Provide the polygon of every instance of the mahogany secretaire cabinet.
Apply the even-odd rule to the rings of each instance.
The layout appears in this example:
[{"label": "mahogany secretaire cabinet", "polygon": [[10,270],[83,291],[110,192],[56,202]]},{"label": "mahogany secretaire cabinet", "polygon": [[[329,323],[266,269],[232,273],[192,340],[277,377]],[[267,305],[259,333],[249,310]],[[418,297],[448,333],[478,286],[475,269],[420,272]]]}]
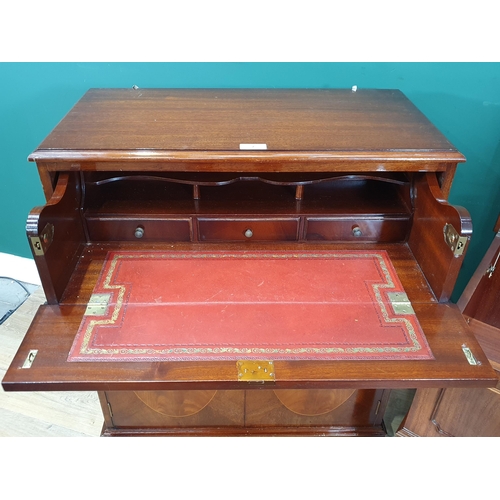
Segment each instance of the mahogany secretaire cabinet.
[{"label": "mahogany secretaire cabinet", "polygon": [[498,378],[457,307],[449,301],[473,229],[468,212],[446,202],[457,164],[466,160],[398,90],[140,89],[90,89],[29,158],[36,163],[47,202],[29,213],[27,234],[48,302],[41,306],[2,383],[5,391],[98,390],[105,420],[103,435],[384,435],[383,414],[391,388],[495,387]]}]

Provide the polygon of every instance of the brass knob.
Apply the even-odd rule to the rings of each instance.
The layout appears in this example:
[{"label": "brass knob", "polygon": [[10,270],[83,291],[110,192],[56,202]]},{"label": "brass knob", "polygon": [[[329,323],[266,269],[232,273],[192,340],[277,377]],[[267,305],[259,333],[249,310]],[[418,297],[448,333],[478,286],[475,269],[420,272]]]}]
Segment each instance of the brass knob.
[{"label": "brass knob", "polygon": [[357,237],[361,237],[362,236],[362,232],[359,226],[355,225],[354,227],[353,225],[352,232],[353,236]]},{"label": "brass knob", "polygon": [[135,237],[139,239],[143,237],[144,235],[144,228],[143,228],[139,226],[139,227],[136,228],[134,233]]},{"label": "brass knob", "polygon": [[250,238],[253,236],[253,231],[251,229],[247,229],[244,233],[245,237]]}]

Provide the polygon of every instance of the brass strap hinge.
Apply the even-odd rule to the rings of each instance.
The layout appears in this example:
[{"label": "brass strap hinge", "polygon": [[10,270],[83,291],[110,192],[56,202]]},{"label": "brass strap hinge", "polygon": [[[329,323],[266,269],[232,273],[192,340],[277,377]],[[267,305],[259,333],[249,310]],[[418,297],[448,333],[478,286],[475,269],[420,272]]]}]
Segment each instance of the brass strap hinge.
[{"label": "brass strap hinge", "polygon": [[43,256],[52,242],[54,234],[54,228],[53,224],[47,223],[42,231],[39,236],[34,236],[30,237],[31,244],[34,252],[35,256]]},{"label": "brass strap hinge", "polygon": [[499,250],[495,260],[487,269],[485,273],[485,275],[486,273],[488,278],[491,278],[496,269],[500,256],[500,248]]},{"label": "brass strap hinge", "polygon": [[466,244],[468,240],[468,237],[460,235],[456,230],[452,224],[446,223],[443,229],[443,232],[445,241],[448,246],[452,251],[455,257],[459,257],[463,254]]}]

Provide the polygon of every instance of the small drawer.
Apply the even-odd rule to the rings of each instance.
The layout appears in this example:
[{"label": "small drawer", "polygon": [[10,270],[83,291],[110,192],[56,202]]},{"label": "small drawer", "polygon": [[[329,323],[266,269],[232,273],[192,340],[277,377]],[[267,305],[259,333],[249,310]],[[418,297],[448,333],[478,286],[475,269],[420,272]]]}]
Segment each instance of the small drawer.
[{"label": "small drawer", "polygon": [[240,218],[236,219],[210,219],[198,219],[199,229],[199,239],[202,241],[240,241],[251,240],[264,241],[269,240],[294,241],[298,239],[299,218],[283,218],[261,219]]},{"label": "small drawer", "polygon": [[191,219],[140,218],[108,217],[87,217],[87,224],[90,240],[95,241],[153,241],[157,242],[168,241],[191,241]]},{"label": "small drawer", "polygon": [[409,218],[386,218],[382,217],[372,218],[362,218],[358,219],[339,217],[330,217],[326,218],[306,218],[306,240],[331,241],[349,241],[372,242],[400,242],[406,239],[409,228]]}]

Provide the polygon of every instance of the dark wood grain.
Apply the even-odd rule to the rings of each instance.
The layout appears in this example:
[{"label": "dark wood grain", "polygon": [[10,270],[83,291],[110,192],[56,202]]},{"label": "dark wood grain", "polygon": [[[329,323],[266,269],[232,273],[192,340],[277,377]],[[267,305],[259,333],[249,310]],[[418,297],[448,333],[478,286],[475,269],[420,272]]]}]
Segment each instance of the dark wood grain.
[{"label": "dark wood grain", "polygon": [[104,428],[102,436],[107,437],[167,437],[171,436],[182,437],[238,437],[242,436],[259,437],[292,437],[296,436],[323,437],[385,437],[387,432],[380,426],[344,426],[340,425],[334,426],[256,426],[252,427],[228,426],[194,427],[151,428],[139,427],[122,429],[112,428]]},{"label": "dark wood grain", "polygon": [[248,241],[246,240],[259,241],[272,240],[297,241],[299,233],[299,218],[231,218],[227,217],[223,219],[213,217],[211,218],[198,218],[198,232],[200,241]]},{"label": "dark wood grain", "polygon": [[342,435],[385,435],[382,425],[382,417],[388,398],[388,391],[378,390],[317,390],[300,389],[284,391],[265,390],[253,391],[130,391],[106,392],[101,396],[106,424],[105,435],[221,435],[221,431],[231,435],[250,435],[254,434],[275,435]]},{"label": "dark wood grain", "polygon": [[496,234],[484,256],[459,299],[457,304],[471,326],[477,338],[484,347],[489,359],[497,364],[500,364],[500,309],[499,305],[500,295],[500,215],[495,226]]},{"label": "dark wood grain", "polygon": [[498,416],[500,412],[500,383],[495,389],[480,388],[470,389],[453,388],[439,389],[421,389],[417,390],[410,412],[403,426],[398,430],[397,435],[403,437],[414,436],[437,437],[500,437],[500,420]]},{"label": "dark wood grain", "polygon": [[362,216],[357,216],[331,217],[324,217],[320,218],[310,217],[306,218],[305,239],[313,241],[333,241],[342,242],[349,241],[353,243],[406,241],[410,226],[410,222],[409,217],[386,217]]},{"label": "dark wood grain", "polygon": [[[229,361],[195,362],[136,362],[68,363],[67,357],[84,311],[84,306],[42,306],[2,383],[5,391],[59,390],[206,390],[263,389],[260,384],[243,383],[238,381],[236,363]],[[276,381],[271,387],[277,389],[317,388],[322,389],[349,388],[463,387],[488,387],[496,384],[497,377],[457,309],[443,304],[414,306],[435,358],[428,361],[323,361],[319,362],[303,361],[275,361]],[[462,350],[463,343],[467,345],[482,364],[477,366],[469,365]],[[38,349],[38,354],[30,370],[21,368],[31,349]],[[446,324],[448,331],[442,331]]]},{"label": "dark wood grain", "polygon": [[500,232],[499,230],[492,241],[479,265],[462,293],[457,303],[464,315],[496,328],[499,330],[499,344],[500,342]]},{"label": "dark wood grain", "polygon": [[145,427],[155,428],[225,426],[243,426],[245,415],[245,394],[244,390],[224,391],[211,390],[199,391],[130,391],[106,392],[106,399],[111,408],[112,416],[112,427],[116,429]]},{"label": "dark wood grain", "polygon": [[[151,250],[170,251],[201,251],[208,252],[222,250],[231,252],[240,250],[295,251],[348,250],[353,248],[352,243],[296,242],[285,242],[281,241],[265,242],[255,242],[249,241],[242,243],[233,242],[217,243],[185,243],[179,242],[159,243],[135,241],[137,242],[100,242],[87,245],[84,250],[63,296],[60,301],[60,305],[86,305],[95,286],[105,260],[108,251],[126,251],[130,250],[147,251]],[[412,303],[437,303],[436,299],[429,286],[417,262],[406,244],[397,243],[385,244],[363,243],[363,250],[386,250],[399,278]]]},{"label": "dark wood grain", "polygon": [[500,374],[500,329],[478,320],[465,316],[465,318],[475,337],[495,370]]},{"label": "dark wood grain", "polygon": [[449,204],[444,198],[435,175],[430,173],[416,180],[416,204],[412,227],[409,239],[409,245],[431,288],[440,302],[445,302],[449,300],[455,285],[465,254],[456,257],[445,241],[443,230],[446,224],[451,224],[460,236],[467,237],[467,245],[472,233],[472,223],[469,213],[461,207],[455,207]]},{"label": "dark wood grain", "polygon": [[[277,89],[93,89],[88,91],[29,158],[33,160],[57,159],[62,150],[65,159],[75,159],[84,153],[90,161],[108,156],[111,151],[124,157],[132,151],[135,157],[151,157],[154,152],[158,159],[186,159],[192,152],[207,159],[207,152],[227,152],[230,158],[241,156],[239,149],[241,143],[265,143],[270,153],[283,152],[287,156],[305,154],[305,158],[315,156],[310,152],[361,152],[373,156],[387,151],[396,159],[415,159],[415,150],[420,150],[429,158],[444,161],[463,161],[463,157],[406,97],[399,90],[362,90],[355,92],[345,89],[328,90]],[[267,158],[269,154],[264,150],[260,156]]]},{"label": "dark wood grain", "polygon": [[[88,216],[84,219],[87,225],[89,237],[91,241],[134,241],[138,240],[145,241],[192,241],[192,220],[187,218],[181,218],[156,216],[142,216],[136,213],[134,216],[116,216],[112,217],[100,216]],[[136,233],[137,229],[141,229],[143,232]]]},{"label": "dark wood grain", "polygon": [[326,390],[294,389],[294,390],[247,391],[246,402],[246,426],[304,426],[308,425],[321,426],[350,426],[363,427],[381,426],[381,416],[384,410],[382,404],[383,390],[352,390],[348,389]]},{"label": "dark wood grain", "polygon": [[[140,219],[155,221],[158,226],[163,221],[190,216],[194,228],[225,220],[237,225],[239,219],[261,220],[276,220],[293,219],[299,221],[300,231],[294,229],[285,233],[272,231],[272,224],[264,239],[280,239],[279,235],[283,233],[284,239],[309,239],[302,230],[306,225],[306,220],[321,216],[335,216],[337,222],[332,218],[327,226],[339,226],[338,232],[344,241],[404,241],[410,228],[411,211],[410,180],[396,176],[381,177],[362,175],[337,176],[331,179],[315,179],[314,175],[305,173],[295,176],[299,181],[273,179],[273,185],[269,184],[270,179],[255,182],[252,177],[240,182],[241,177],[226,177],[221,186],[216,182],[209,182],[206,175],[194,175],[184,182],[198,184],[197,199],[193,199],[192,188],[176,180],[170,182],[171,177],[126,175],[106,177],[85,173],[86,196],[83,209],[88,226],[91,240],[119,240],[120,225],[140,224]],[[343,222],[353,225],[362,223],[366,226],[364,238],[352,238],[350,226],[347,234]],[[302,200],[296,201],[296,190],[293,183],[303,182]],[[334,233],[329,236],[320,232],[316,239],[339,240]],[[165,240],[172,239],[172,233],[165,227]],[[179,234],[178,240],[186,240],[185,232]],[[130,239],[129,235],[122,232],[124,241]],[[198,235],[203,239],[203,231]]]},{"label": "dark wood grain", "polygon": [[[81,193],[79,178],[76,174],[62,173],[59,177],[57,187],[52,196],[45,206],[34,208],[29,214],[26,226],[27,235],[41,279],[48,303],[57,304],[65,290],[86,241],[85,233],[80,213]],[[30,237],[40,237],[47,223],[53,227],[53,240],[46,248],[43,255],[36,255],[31,244]]]},{"label": "dark wood grain", "polygon": [[[234,389],[241,388],[234,362],[201,362],[129,363],[117,362],[95,363],[68,363],[66,359],[79,326],[86,305],[100,272],[106,253],[106,245],[94,245],[86,250],[59,306],[45,306],[41,307],[21,347],[3,381],[4,390],[117,390]],[[388,251],[399,277],[408,294],[435,358],[427,361],[320,361],[276,361],[276,388],[384,388],[466,386],[490,386],[496,384],[496,376],[456,306],[449,304],[438,304],[433,297],[418,266],[405,245],[393,245]],[[31,348],[39,350],[35,363],[28,371],[20,369]],[[462,351],[462,344],[467,345],[482,364],[478,366],[470,366]],[[151,248],[197,248],[196,244],[163,245]],[[212,245],[203,248],[229,248],[228,243],[222,246]],[[232,249],[249,247],[240,245],[231,245]],[[253,250],[267,246],[254,244]],[[266,248],[276,248],[277,243],[272,243]],[[131,243],[121,248],[135,248]],[[333,248],[319,245],[314,248]],[[116,243],[107,247],[116,249]],[[310,249],[311,245],[301,244]],[[282,243],[281,249],[288,247]]]}]

